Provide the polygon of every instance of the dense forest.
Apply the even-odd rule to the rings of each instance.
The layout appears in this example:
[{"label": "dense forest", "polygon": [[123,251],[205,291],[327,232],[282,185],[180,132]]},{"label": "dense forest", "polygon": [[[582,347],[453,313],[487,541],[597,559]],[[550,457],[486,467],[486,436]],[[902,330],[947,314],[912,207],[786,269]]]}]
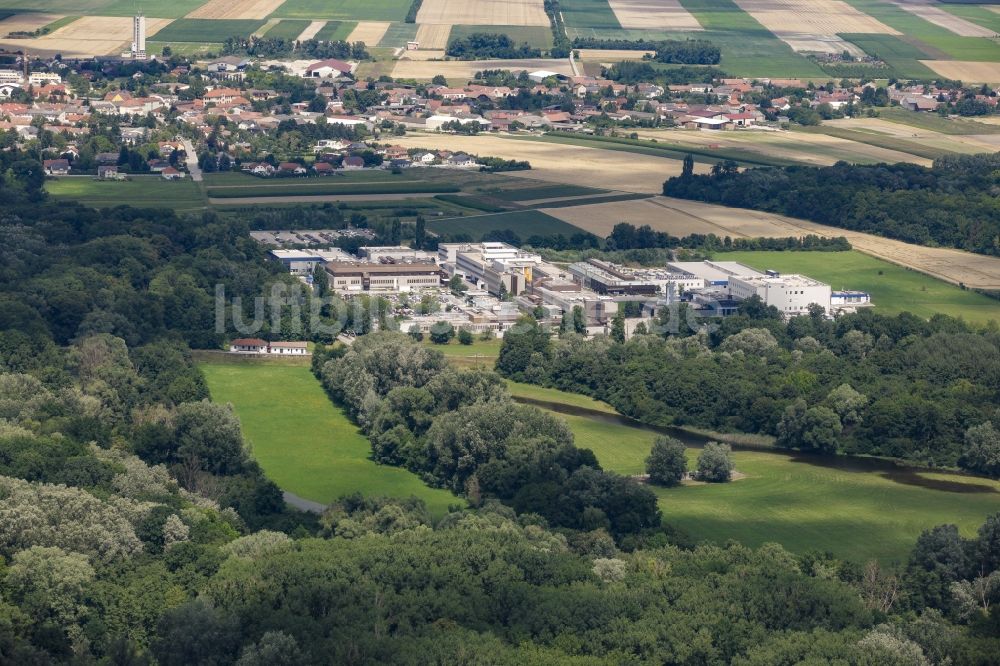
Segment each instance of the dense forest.
[{"label": "dense forest", "polygon": [[463,60],[536,58],[541,56],[541,51],[526,43],[516,44],[508,35],[499,33],[478,32],[459,38],[451,39],[447,46],[446,54]]},{"label": "dense forest", "polygon": [[[247,302],[220,313],[251,317],[254,297],[282,286],[286,305],[310,305],[249,238],[242,219],[122,207],[100,211],[46,200],[39,163],[11,149],[0,156],[0,371],[0,663],[23,665],[304,666],[308,664],[770,664],[801,663],[973,665],[991,663],[1000,651],[1000,514],[990,517],[971,539],[946,524],[923,533],[901,568],[839,560],[822,553],[794,555],[777,545],[695,544],[670,526],[669,504],[661,514],[647,488],[601,470],[591,452],[577,447],[564,421],[510,401],[502,380],[493,372],[448,370],[439,354],[395,333],[376,333],[314,356],[315,370],[370,436],[375,458],[413,470],[462,496],[444,516],[432,518],[419,500],[345,497],[317,516],[286,509],[279,489],[257,468],[231,407],[211,403],[189,347],[217,347],[227,333],[216,325],[216,285]],[[537,380],[562,343],[627,363],[634,348],[664,346],[663,367],[677,360],[675,347],[724,367],[749,365],[749,349],[773,365],[785,399],[834,382],[844,343],[866,354],[857,374],[874,382],[912,379],[919,399],[927,375],[977,418],[996,376],[995,333],[971,333],[955,322],[875,318],[850,330],[787,329],[759,314],[707,340],[653,337],[627,343],[555,341],[528,320],[505,348],[500,368]],[[386,313],[379,301],[366,302],[346,320],[360,334]],[[855,394],[842,390],[831,408],[873,418]],[[955,352],[939,362],[915,353],[942,344]],[[262,333],[281,335],[295,322],[279,315]],[[857,382],[875,404],[882,385]]]},{"label": "dense forest", "polygon": [[829,167],[756,168],[739,171],[734,164],[717,166],[707,175],[688,174],[666,180],[663,189],[664,195],[780,213],[837,227],[874,233],[918,244],[949,246],[983,254],[1000,255],[1000,209],[995,196],[1000,153],[976,155],[957,155],[938,158],[930,168],[907,163],[868,165],[837,164]]},{"label": "dense forest", "polygon": [[778,311],[754,298],[742,303],[739,314],[719,321],[694,320],[686,304],[662,309],[649,332],[626,341],[601,336],[588,341],[569,331],[555,341],[536,332],[531,324],[505,335],[497,367],[504,376],[595,396],[629,416],[654,425],[689,425],[718,430],[775,435],[780,446],[808,450],[897,457],[922,464],[955,467],[1000,478],[1000,331],[994,326],[978,332],[959,320],[939,315],[928,322],[907,313],[892,317],[867,310],[828,321],[819,310],[783,322]]}]

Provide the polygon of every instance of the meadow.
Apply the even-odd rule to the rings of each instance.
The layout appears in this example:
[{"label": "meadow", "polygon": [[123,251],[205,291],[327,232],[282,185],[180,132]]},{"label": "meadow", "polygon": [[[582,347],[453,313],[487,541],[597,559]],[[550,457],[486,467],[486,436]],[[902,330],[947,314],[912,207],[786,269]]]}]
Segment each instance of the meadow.
[{"label": "meadow", "polygon": [[511,230],[524,240],[533,235],[549,235],[562,234],[568,237],[581,232],[581,229],[539,211],[533,210],[515,211],[432,220],[427,222],[427,229],[435,233],[458,234],[467,234],[477,240],[490,231]]},{"label": "meadow", "polygon": [[827,253],[819,252],[741,251],[717,254],[719,260],[736,261],[760,270],[772,269],[789,273],[801,273],[830,284],[835,289],[851,289],[868,291],[878,312],[893,314],[905,311],[928,318],[938,313],[959,317],[974,323],[985,323],[992,319],[1000,322],[1000,301],[969,290],[965,290],[921,273],[855,251]]},{"label": "meadow", "polygon": [[193,210],[205,207],[206,201],[203,193],[196,183],[188,179],[177,181],[167,181],[158,176],[135,176],[126,181],[104,181],[85,176],[51,178],[46,180],[45,188],[53,198],[78,200],[82,204],[98,208],[111,207],[125,204],[141,207],[164,207],[179,210]]},{"label": "meadow", "polygon": [[[1000,482],[948,473],[894,469],[890,464],[875,460],[805,456],[778,450],[737,450],[734,455],[736,469],[747,477],[725,484],[692,484],[670,489],[654,488],[666,522],[681,528],[697,540],[721,542],[733,539],[754,547],[774,541],[797,553],[824,551],[857,561],[877,559],[885,563],[904,561],[920,531],[942,523],[955,523],[966,537],[973,535],[985,516],[1000,510]],[[658,432],[642,427],[618,422],[611,407],[586,397],[538,387],[509,383],[512,395],[554,403],[573,431],[577,446],[592,449],[604,468],[628,475],[643,474],[645,459]],[[692,445],[687,452],[690,467],[694,465],[699,449]]]},{"label": "meadow", "polygon": [[[15,10],[23,12],[34,12],[43,11],[49,13],[88,16],[133,16],[138,6],[134,0],[45,0],[41,2],[34,0],[0,0],[0,10]],[[171,2],[156,1],[142,4],[141,8],[146,16],[152,18],[180,18],[204,4],[206,0],[176,0]]]},{"label": "meadow", "polygon": [[252,454],[269,478],[281,488],[300,497],[326,504],[355,491],[369,496],[420,497],[435,517],[443,516],[450,504],[462,504],[461,500],[446,491],[428,487],[415,475],[403,469],[377,464],[370,459],[370,443],[340,408],[332,403],[307,366],[284,363],[236,363],[209,362],[200,365],[215,403],[232,403],[241,421],[244,435],[252,448]]},{"label": "meadow", "polygon": [[271,16],[279,18],[296,18],[314,20],[371,21],[404,21],[412,0],[285,0]]},{"label": "meadow", "polygon": [[158,42],[219,42],[229,37],[246,37],[256,32],[266,22],[255,19],[194,19],[182,18],[174,21],[150,37]]},{"label": "meadow", "polygon": [[312,195],[366,195],[441,192],[457,192],[460,188],[439,183],[417,180],[400,180],[396,182],[342,182],[337,179],[327,178],[325,179],[290,179],[265,181],[253,186],[208,187],[208,195],[214,199],[257,197],[274,197]]},{"label": "meadow", "polygon": [[898,107],[889,107],[883,109],[879,109],[878,118],[888,121],[945,134],[956,135],[1000,134],[1000,126],[977,122],[973,120],[944,118],[935,114],[914,112]]}]

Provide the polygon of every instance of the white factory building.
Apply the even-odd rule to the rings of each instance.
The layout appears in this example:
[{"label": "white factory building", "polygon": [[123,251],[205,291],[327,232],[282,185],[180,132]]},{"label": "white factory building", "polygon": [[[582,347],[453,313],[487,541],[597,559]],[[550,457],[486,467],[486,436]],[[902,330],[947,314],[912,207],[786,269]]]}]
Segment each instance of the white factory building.
[{"label": "white factory building", "polygon": [[808,313],[810,305],[819,305],[828,313],[831,307],[831,299],[832,291],[829,285],[805,276],[796,274],[780,275],[773,271],[761,276],[731,277],[729,281],[729,292],[732,297],[743,301],[756,295],[768,306],[775,306],[786,318]]}]

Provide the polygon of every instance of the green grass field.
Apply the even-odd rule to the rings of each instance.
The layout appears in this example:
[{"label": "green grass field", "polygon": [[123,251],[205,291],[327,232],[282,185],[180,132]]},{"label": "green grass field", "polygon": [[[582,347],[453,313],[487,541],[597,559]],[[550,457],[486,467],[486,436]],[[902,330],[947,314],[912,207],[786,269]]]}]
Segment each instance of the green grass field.
[{"label": "green grass field", "polygon": [[878,312],[890,314],[908,311],[925,318],[940,313],[958,317],[974,323],[985,323],[992,319],[1000,322],[1000,301],[949,284],[918,272],[903,268],[856,251],[827,253],[826,252],[739,251],[722,253],[716,256],[723,260],[740,262],[760,270],[773,269],[783,272],[804,274],[830,284],[835,289],[855,289],[869,292]]},{"label": "green grass field", "polygon": [[566,26],[570,28],[621,28],[620,23],[606,0],[560,0],[560,6]]},{"label": "green grass field", "polygon": [[411,4],[411,0],[286,0],[271,16],[281,18],[297,18],[313,20],[377,21],[403,21]]},{"label": "green grass field", "polygon": [[844,33],[840,35],[846,40],[855,44],[867,53],[882,60],[891,67],[897,76],[906,78],[919,79],[936,79],[935,73],[918,60],[931,58],[931,55],[893,35]]},{"label": "green grass field", "polygon": [[[920,531],[938,524],[956,523],[965,536],[972,536],[987,515],[1000,510],[1000,482],[952,474],[921,472],[895,478],[882,471],[872,471],[863,464],[829,465],[827,459],[802,457],[779,451],[737,451],[734,455],[737,470],[747,477],[727,484],[690,485],[671,489],[654,488],[666,522],[680,527],[699,540],[722,542],[733,539],[752,546],[774,541],[797,553],[819,550],[858,561],[875,558],[885,562],[904,561]],[[591,449],[605,468],[627,475],[640,474],[656,433],[640,427],[625,425],[604,417],[559,414],[572,428],[578,446]],[[606,412],[611,408],[588,397],[513,383],[509,386],[514,395]],[[689,464],[693,465],[699,450],[688,449]],[[917,485],[936,482],[950,491]]]},{"label": "green grass field", "polygon": [[991,30],[1000,34],[1000,14],[983,7],[967,4],[938,4],[940,8],[949,13]]},{"label": "green grass field", "polygon": [[353,21],[328,21],[320,30],[314,38],[322,41],[344,41],[356,27],[357,23]]},{"label": "green grass field", "polygon": [[301,497],[323,503],[329,503],[344,495],[359,492],[369,496],[418,497],[424,500],[437,518],[445,513],[449,504],[460,504],[461,500],[443,490],[428,487],[415,475],[403,469],[377,464],[370,459],[370,444],[340,408],[332,404],[306,365],[248,363],[242,364],[204,363],[200,366],[205,375],[214,401],[233,404],[241,421],[245,438],[251,443],[253,455],[269,478],[280,487]]},{"label": "green grass field", "polygon": [[552,47],[552,33],[550,27],[532,26],[514,26],[498,25],[494,26],[470,25],[454,25],[449,36],[449,41],[466,37],[474,33],[484,33],[505,34],[516,44],[527,43],[533,47],[541,49],[548,49]]},{"label": "green grass field", "polygon": [[48,24],[43,28],[47,33],[51,33],[58,29],[68,25],[82,17],[79,16],[65,16]]},{"label": "green grass field", "polygon": [[64,177],[46,180],[45,188],[54,198],[78,200],[82,204],[98,208],[111,207],[125,204],[140,207],[164,207],[179,210],[193,210],[206,207],[206,200],[198,185],[189,179],[173,182],[165,180],[158,176],[134,176],[130,181],[103,181],[87,176]]},{"label": "green grass field", "polygon": [[147,41],[147,53],[158,55],[162,53],[164,47],[169,47],[173,55],[196,56],[200,56],[207,53],[219,54],[222,50],[224,44],[216,42],[173,42]]},{"label": "green grass field", "polygon": [[272,197],[314,195],[366,195],[441,192],[457,192],[459,188],[440,183],[416,180],[400,180],[396,182],[345,182],[336,178],[262,180],[260,184],[255,186],[225,187],[208,187],[208,196],[217,199],[252,197]]},{"label": "green grass field", "polygon": [[278,39],[295,40],[311,23],[307,20],[287,19],[281,21],[266,32],[264,36],[271,39]]},{"label": "green grass field", "polygon": [[581,232],[579,228],[536,210],[521,210],[508,212],[431,220],[427,222],[427,228],[434,233],[467,234],[477,240],[487,232],[497,230],[511,230],[525,240],[532,235],[547,235],[562,234],[568,237]]},{"label": "green grass field", "polygon": [[257,31],[266,22],[261,20],[245,19],[231,19],[221,20],[180,18],[174,21],[150,37],[157,42],[194,42],[199,43],[220,42],[229,37],[246,37]]},{"label": "green grass field", "polygon": [[397,22],[393,22],[377,46],[381,47],[393,48],[400,47],[404,47],[407,41],[411,41],[415,38],[418,28],[417,24],[413,23]]},{"label": "green grass field", "polygon": [[505,201],[517,202],[565,197],[607,194],[607,191],[588,187],[571,185],[544,185],[542,186],[503,190],[485,193],[491,197]]}]

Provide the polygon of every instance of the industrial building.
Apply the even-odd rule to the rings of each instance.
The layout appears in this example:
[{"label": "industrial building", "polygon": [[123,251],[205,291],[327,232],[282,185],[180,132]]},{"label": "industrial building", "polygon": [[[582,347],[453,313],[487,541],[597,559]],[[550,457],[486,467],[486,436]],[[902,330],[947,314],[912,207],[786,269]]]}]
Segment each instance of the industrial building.
[{"label": "industrial building", "polygon": [[808,313],[810,305],[820,305],[826,313],[831,309],[831,286],[805,276],[796,274],[781,275],[774,271],[770,271],[765,275],[729,278],[729,292],[732,297],[739,300],[745,300],[756,295],[767,305],[775,307],[787,317]]},{"label": "industrial building", "polygon": [[442,286],[443,273],[435,262],[381,263],[369,263],[336,261],[328,263],[324,267],[329,276],[329,287],[336,293],[385,292],[410,292],[415,290]]},{"label": "industrial building", "polygon": [[271,256],[282,263],[293,275],[303,275],[312,273],[316,265],[331,262],[347,262],[356,260],[352,255],[338,248],[291,250],[276,249],[269,252]]}]

